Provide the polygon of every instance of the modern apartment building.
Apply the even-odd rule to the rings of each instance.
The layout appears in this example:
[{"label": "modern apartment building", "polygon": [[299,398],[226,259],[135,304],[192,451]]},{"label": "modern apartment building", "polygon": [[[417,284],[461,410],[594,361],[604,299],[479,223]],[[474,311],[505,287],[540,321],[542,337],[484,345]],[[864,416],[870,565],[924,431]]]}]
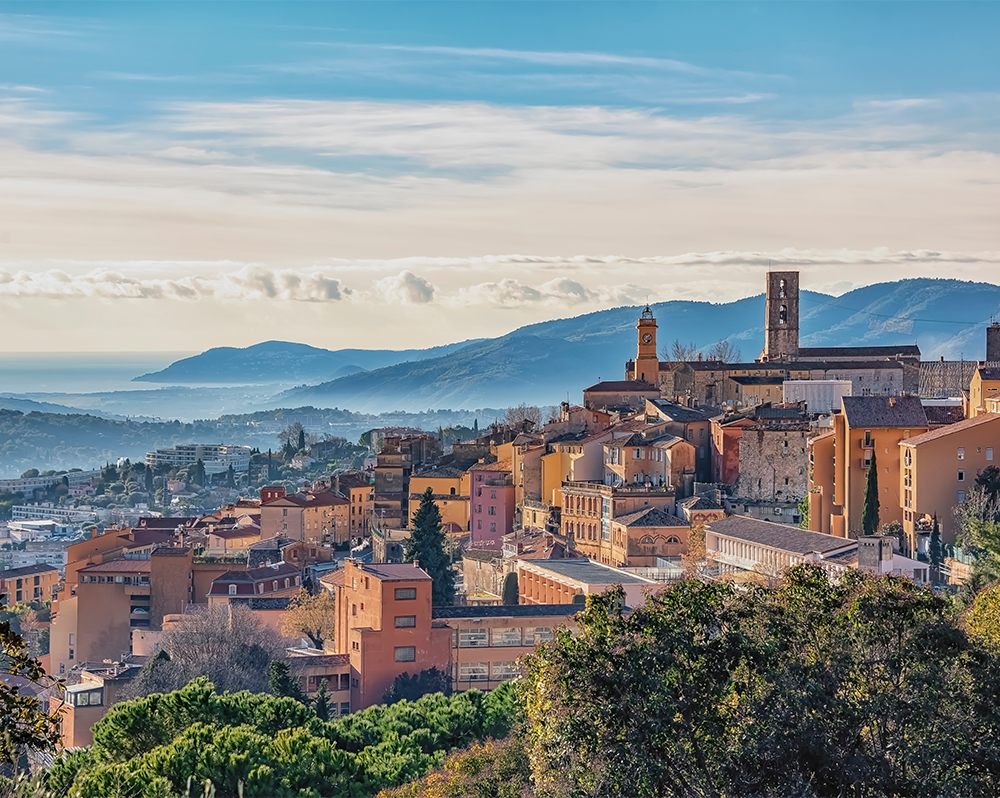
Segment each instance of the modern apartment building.
[{"label": "modern apartment building", "polygon": [[954,544],[958,530],[953,508],[964,501],[979,475],[989,466],[1000,467],[1000,413],[983,414],[902,440],[899,444],[901,452],[900,489],[903,528],[909,545],[909,551],[926,553],[934,518],[937,518],[943,542]]},{"label": "modern apartment building", "polygon": [[52,599],[59,580],[59,573],[57,568],[46,564],[37,564],[0,571],[0,593],[4,596],[3,603],[8,606],[22,602],[28,603],[35,601],[43,602]]},{"label": "modern apartment building", "polygon": [[196,464],[200,460],[204,465],[206,475],[211,476],[227,472],[230,465],[236,473],[248,472],[252,448],[240,445],[214,444],[179,444],[173,448],[160,449],[146,454],[145,461],[147,466],[152,467],[163,465],[173,468]]}]

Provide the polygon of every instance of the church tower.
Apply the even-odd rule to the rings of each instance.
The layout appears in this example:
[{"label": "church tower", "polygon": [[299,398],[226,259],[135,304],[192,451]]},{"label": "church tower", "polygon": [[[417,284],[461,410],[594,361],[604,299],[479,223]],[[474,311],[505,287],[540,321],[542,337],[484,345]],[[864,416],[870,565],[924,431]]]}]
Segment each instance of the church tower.
[{"label": "church tower", "polygon": [[766,295],[765,342],[761,360],[797,360],[799,352],[799,272],[767,272]]},{"label": "church tower", "polygon": [[641,315],[637,324],[638,338],[638,347],[634,370],[634,380],[644,381],[654,385],[658,385],[659,379],[659,361],[656,336],[657,326],[656,321],[648,304]]}]

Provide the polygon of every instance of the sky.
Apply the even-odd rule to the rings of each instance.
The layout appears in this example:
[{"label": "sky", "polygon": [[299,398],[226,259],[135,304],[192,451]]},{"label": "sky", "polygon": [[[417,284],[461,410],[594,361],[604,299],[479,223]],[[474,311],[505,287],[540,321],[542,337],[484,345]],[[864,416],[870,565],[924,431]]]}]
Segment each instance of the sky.
[{"label": "sky", "polygon": [[331,348],[412,348],[502,334],[525,324],[617,306],[681,298],[725,301],[761,292],[767,267],[799,269],[804,288],[838,294],[860,285],[920,275],[1000,283],[1000,3],[969,3],[313,2],[77,3],[0,4],[0,338],[8,351],[192,351],[278,339]]}]

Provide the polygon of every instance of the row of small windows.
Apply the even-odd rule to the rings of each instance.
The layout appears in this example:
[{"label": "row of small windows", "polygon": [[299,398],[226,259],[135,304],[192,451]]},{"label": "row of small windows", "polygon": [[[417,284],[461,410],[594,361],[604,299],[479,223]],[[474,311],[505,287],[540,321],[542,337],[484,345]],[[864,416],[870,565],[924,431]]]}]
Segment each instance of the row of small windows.
[{"label": "row of small windows", "polygon": [[512,647],[533,646],[537,644],[549,642],[554,639],[554,630],[550,627],[513,627],[488,629],[484,628],[453,630],[453,647],[460,648],[485,647]]},{"label": "row of small windows", "polygon": [[107,576],[89,575],[83,574],[80,578],[81,583],[99,583],[135,585],[150,585],[150,576]]}]

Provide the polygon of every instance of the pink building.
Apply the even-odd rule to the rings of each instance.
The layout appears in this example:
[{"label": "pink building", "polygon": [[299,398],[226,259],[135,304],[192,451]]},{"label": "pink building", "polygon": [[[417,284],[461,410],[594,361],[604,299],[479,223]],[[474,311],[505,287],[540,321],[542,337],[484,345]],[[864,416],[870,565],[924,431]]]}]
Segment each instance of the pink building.
[{"label": "pink building", "polygon": [[503,536],[513,532],[515,505],[515,497],[510,460],[502,460],[491,464],[479,463],[469,468],[471,489],[470,508],[470,547],[481,549],[501,549]]}]

